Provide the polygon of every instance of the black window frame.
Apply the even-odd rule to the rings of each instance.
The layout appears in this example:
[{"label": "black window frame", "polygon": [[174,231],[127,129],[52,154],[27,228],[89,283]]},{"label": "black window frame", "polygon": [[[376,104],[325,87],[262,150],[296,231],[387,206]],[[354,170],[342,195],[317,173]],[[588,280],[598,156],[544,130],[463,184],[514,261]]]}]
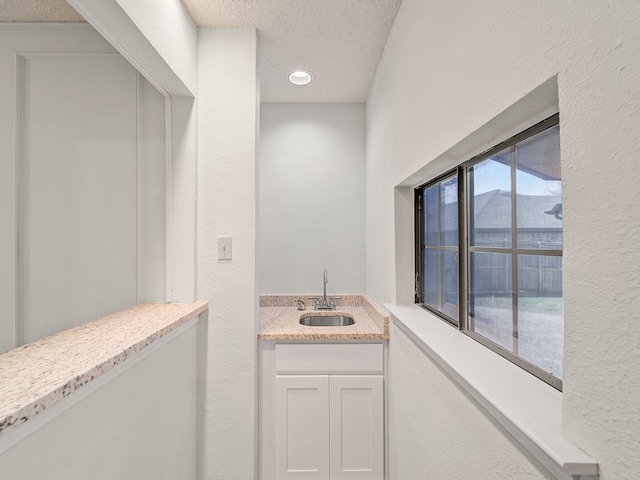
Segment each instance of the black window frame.
[{"label": "black window frame", "polygon": [[[512,268],[513,280],[517,280],[517,255],[533,255],[545,257],[562,257],[563,249],[533,250],[519,247],[516,241],[512,241],[511,247],[499,248],[476,246],[470,245],[470,223],[471,209],[470,190],[467,184],[469,177],[469,169],[499,152],[510,148],[513,153],[517,144],[546,130],[559,125],[559,114],[555,114],[481,153],[462,162],[454,168],[414,188],[415,238],[415,303],[441,318],[459,330],[562,392],[562,380],[537,366],[530,363],[515,354],[505,349],[471,329],[469,289],[471,272],[470,257],[472,252],[510,253],[514,262]],[[425,218],[422,208],[424,191],[457,175],[458,192],[458,320],[427,304],[423,299],[424,285],[424,275],[423,268],[426,249],[423,237]],[[516,192],[512,190],[512,209],[516,209]],[[516,287],[512,300],[516,306],[518,294]],[[515,225],[517,212],[512,211],[512,225]],[[512,239],[517,237],[517,229],[512,229]],[[517,313],[514,313],[514,326],[517,330]],[[518,285],[516,281],[511,285]]]},{"label": "black window frame", "polygon": [[[459,238],[461,213],[460,193],[461,191],[460,182],[459,167],[445,173],[422,185],[414,190],[415,208],[415,244],[416,248],[415,263],[416,280],[415,285],[415,302],[424,308],[436,314],[454,326],[459,327],[460,309],[459,310],[458,319],[455,319],[444,312],[428,304],[423,297],[424,289],[424,277],[423,273],[424,255],[427,250],[453,250],[457,251],[457,258],[459,263],[461,258],[460,245],[460,236]],[[458,242],[455,249],[442,245],[427,247],[424,240],[424,216],[422,208],[424,196],[424,192],[435,185],[439,185],[457,176],[458,186]],[[439,212],[438,215],[438,231],[439,237],[441,232],[440,223],[440,201],[438,201]],[[458,302],[460,298],[460,270],[458,267]],[[439,274],[439,285],[441,285],[442,280]],[[441,297],[440,286],[438,296]]]}]

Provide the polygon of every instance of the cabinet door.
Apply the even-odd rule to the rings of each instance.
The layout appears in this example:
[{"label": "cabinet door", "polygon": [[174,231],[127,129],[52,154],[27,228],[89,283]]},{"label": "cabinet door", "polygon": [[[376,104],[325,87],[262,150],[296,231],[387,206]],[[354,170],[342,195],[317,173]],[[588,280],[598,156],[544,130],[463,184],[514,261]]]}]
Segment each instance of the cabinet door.
[{"label": "cabinet door", "polygon": [[329,480],[329,376],[320,376],[306,375],[304,376],[276,376],[275,385],[275,425],[276,479]]},{"label": "cabinet door", "polygon": [[384,442],[383,376],[371,375],[369,376],[332,376],[330,382],[331,434],[330,444],[331,464],[331,480],[382,480],[384,476]]}]

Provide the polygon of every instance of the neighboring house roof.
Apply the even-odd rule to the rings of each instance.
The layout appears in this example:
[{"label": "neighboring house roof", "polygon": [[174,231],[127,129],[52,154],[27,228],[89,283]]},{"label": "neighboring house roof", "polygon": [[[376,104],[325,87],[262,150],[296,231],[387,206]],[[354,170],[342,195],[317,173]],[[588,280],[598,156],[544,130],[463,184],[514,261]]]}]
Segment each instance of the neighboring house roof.
[{"label": "neighboring house roof", "polygon": [[[560,195],[529,195],[517,194],[516,198],[517,206],[517,223],[519,229],[546,230],[562,230],[562,200]],[[475,229],[511,229],[511,193],[503,190],[494,190],[474,196],[473,203],[473,222]],[[457,202],[443,206],[447,209],[457,209]],[[446,222],[449,219],[455,219],[454,215],[445,215],[441,218]],[[443,224],[442,229],[446,231],[457,227],[454,225],[448,226]]]},{"label": "neighboring house roof", "polygon": [[[557,195],[530,195],[516,194],[517,214],[517,225],[519,229],[562,229],[562,220],[554,215],[546,213],[562,202],[561,197]],[[510,228],[511,224],[511,193],[503,190],[494,190],[475,196],[473,204],[474,212],[474,228],[481,229]]]}]

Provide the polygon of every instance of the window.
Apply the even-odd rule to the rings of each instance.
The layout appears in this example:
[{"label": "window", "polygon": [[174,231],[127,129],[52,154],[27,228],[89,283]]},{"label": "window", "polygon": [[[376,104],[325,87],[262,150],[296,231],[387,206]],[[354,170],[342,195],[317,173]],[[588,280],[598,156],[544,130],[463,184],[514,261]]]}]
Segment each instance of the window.
[{"label": "window", "polygon": [[454,170],[416,189],[416,302],[453,324],[465,333],[559,389],[562,384],[563,329],[562,270],[562,211],[558,114],[464,163]]},{"label": "window", "polygon": [[432,183],[421,189],[416,203],[419,220],[422,227],[418,233],[418,243],[421,247],[420,264],[418,270],[421,280],[418,281],[418,296],[425,305],[439,313],[449,321],[457,325],[459,316],[458,292],[459,288],[458,247],[458,176],[454,173]]}]

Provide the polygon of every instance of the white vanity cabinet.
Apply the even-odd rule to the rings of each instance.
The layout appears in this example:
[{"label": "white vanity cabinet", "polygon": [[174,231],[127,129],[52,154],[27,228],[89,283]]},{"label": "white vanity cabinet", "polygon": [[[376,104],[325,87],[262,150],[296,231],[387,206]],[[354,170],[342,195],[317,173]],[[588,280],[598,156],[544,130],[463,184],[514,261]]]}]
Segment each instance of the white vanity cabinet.
[{"label": "white vanity cabinet", "polygon": [[382,480],[384,476],[384,343],[295,343],[261,342],[261,480]]}]

